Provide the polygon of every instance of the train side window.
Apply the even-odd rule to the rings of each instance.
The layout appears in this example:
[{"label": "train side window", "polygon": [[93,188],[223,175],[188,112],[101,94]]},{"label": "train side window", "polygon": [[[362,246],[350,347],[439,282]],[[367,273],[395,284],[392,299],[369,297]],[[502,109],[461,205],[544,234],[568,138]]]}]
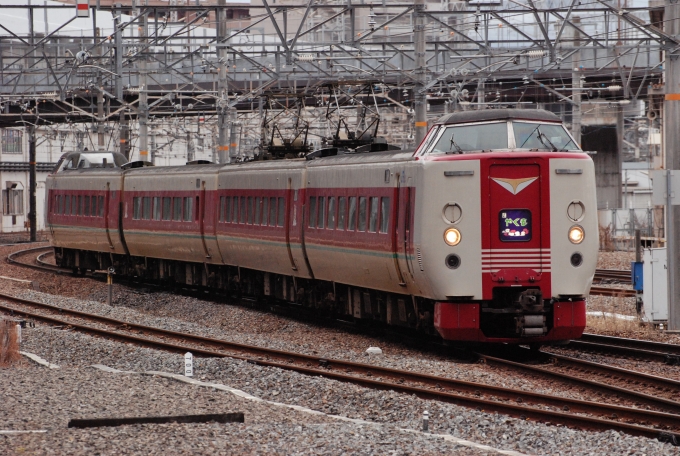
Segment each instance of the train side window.
[{"label": "train side window", "polygon": [[180,197],[174,197],[173,200],[173,221],[181,221],[182,219],[182,198]]},{"label": "train side window", "polygon": [[57,214],[59,213],[59,207],[60,195],[55,195],[54,197],[54,201],[52,207],[52,213]]},{"label": "train side window", "polygon": [[269,200],[269,207],[270,205],[269,212],[269,226],[276,226],[276,207],[277,201],[276,197],[270,197]]},{"label": "train side window", "polygon": [[346,197],[339,197],[338,202],[338,211],[337,230],[345,230],[345,225],[347,205]]},{"label": "train side window", "polygon": [[141,198],[137,197],[133,197],[133,219],[136,220],[140,219],[141,207]]},{"label": "train side window", "polygon": [[65,200],[68,198],[63,195],[61,195],[59,205],[59,212],[60,214],[64,214],[65,212]]},{"label": "train side window", "polygon": [[190,197],[185,197],[184,200],[184,221],[192,221],[193,209],[192,204],[193,206],[193,199]]},{"label": "train side window", "polygon": [[163,201],[162,218],[163,220],[167,221],[171,220],[172,216],[172,198],[170,197],[163,197]]},{"label": "train side window", "polygon": [[254,212],[254,198],[249,196],[247,200],[248,202],[248,206],[247,223],[251,225],[253,224]]},{"label": "train side window", "polygon": [[277,225],[280,227],[284,226],[285,214],[285,200],[283,197],[279,197],[278,200],[278,216]]},{"label": "train side window", "polygon": [[77,204],[76,215],[79,216],[82,214],[82,209],[83,199],[82,195],[78,195],[77,198]]},{"label": "train side window", "polygon": [[104,210],[105,212],[104,203],[104,196],[99,196],[98,199],[99,217],[104,217]]},{"label": "train side window", "polygon": [[229,220],[227,220],[228,214],[227,207],[227,203],[231,201],[229,197],[222,196],[220,197],[219,206],[219,222],[224,222]]},{"label": "train side window", "polygon": [[151,218],[151,197],[143,197],[143,213],[142,215],[144,220],[150,220]]},{"label": "train side window", "polygon": [[325,206],[326,198],[324,197],[319,197],[318,200],[317,223],[317,228],[324,228],[325,224]]},{"label": "train side window", "polygon": [[237,196],[233,196],[232,199],[232,205],[231,222],[236,223],[238,223],[238,211],[239,201]]},{"label": "train side window", "polygon": [[246,198],[244,197],[240,197],[239,200],[240,201],[239,208],[239,223],[243,224],[244,222],[245,224],[246,214]]},{"label": "train side window", "polygon": [[309,227],[312,228],[316,227],[316,218],[317,202],[317,198],[315,197],[310,197],[309,210]]},{"label": "train side window", "polygon": [[256,197],[255,200],[255,205],[254,224],[256,225],[260,225],[260,218],[262,202],[262,197]]},{"label": "train side window", "polygon": [[328,208],[327,229],[335,229],[336,219],[336,197],[328,197]]},{"label": "train side window", "polygon": [[359,207],[358,226],[357,231],[366,231],[366,223],[367,197],[359,197]]},{"label": "train side window", "polygon": [[380,223],[380,228],[379,233],[388,233],[389,226],[390,210],[390,197],[382,197],[381,200]]},{"label": "train side window", "polygon": [[356,224],[356,197],[349,197],[349,216],[347,229],[353,231],[355,230]]},{"label": "train side window", "polygon": [[64,214],[67,215],[71,214],[70,213],[70,202],[71,198],[67,195],[65,195],[65,210]]},{"label": "train side window", "polygon": [[159,197],[154,197],[153,200],[153,219],[157,221],[161,220],[162,207],[161,204],[161,198]]},{"label": "train side window", "polygon": [[369,206],[369,231],[374,233],[377,231],[378,225],[377,227],[378,221],[378,215],[379,197],[370,197]]},{"label": "train side window", "polygon": [[268,203],[269,199],[268,197],[264,197],[263,199],[262,214],[261,226],[265,226],[267,225],[268,207]]},{"label": "train side window", "polygon": [[84,203],[83,211],[83,215],[85,216],[89,216],[90,214],[90,196],[84,196],[83,199],[83,205]]},{"label": "train side window", "polygon": [[90,215],[94,217],[95,217],[98,215],[97,206],[97,196],[92,196],[91,199],[91,210]]},{"label": "train side window", "polygon": [[72,195],[71,198],[71,215],[76,215],[77,205],[77,197],[74,195]]}]

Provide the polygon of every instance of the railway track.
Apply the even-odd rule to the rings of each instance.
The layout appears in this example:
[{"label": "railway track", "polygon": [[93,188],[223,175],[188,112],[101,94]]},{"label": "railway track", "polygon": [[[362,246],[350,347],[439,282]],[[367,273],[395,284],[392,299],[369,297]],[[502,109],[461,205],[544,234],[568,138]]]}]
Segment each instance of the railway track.
[{"label": "railway track", "polygon": [[574,399],[451,379],[437,376],[309,355],[281,351],[165,330],[21,299],[0,293],[0,298],[15,305],[0,304],[3,311],[94,335],[178,353],[193,352],[196,356],[236,358],[260,365],[295,371],[307,375],[321,376],[366,387],[417,395],[422,398],[437,400],[530,419],[582,428],[604,430],[613,429],[635,435],[658,439],[675,444],[680,443],[680,415],[672,413]]},{"label": "railway track", "polygon": [[629,270],[601,269],[597,269],[594,276],[594,280],[600,283],[604,282],[615,283],[630,284],[632,283],[631,276],[631,271]]},{"label": "railway track", "polygon": [[601,353],[612,354],[621,356],[638,358],[660,362],[673,365],[680,364],[680,346],[669,344],[643,340],[623,338],[584,333],[580,340],[572,340],[568,345],[563,348]]},{"label": "railway track", "polygon": [[635,297],[636,295],[635,290],[629,289],[615,288],[596,286],[591,286],[590,294],[593,295],[607,296],[620,297]]}]

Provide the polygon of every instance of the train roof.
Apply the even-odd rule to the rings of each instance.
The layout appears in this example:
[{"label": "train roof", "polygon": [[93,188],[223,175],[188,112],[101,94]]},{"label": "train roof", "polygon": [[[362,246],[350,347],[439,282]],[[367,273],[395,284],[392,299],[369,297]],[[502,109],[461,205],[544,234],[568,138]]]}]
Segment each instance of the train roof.
[{"label": "train roof", "polygon": [[499,120],[512,120],[510,119],[524,120],[557,122],[561,122],[560,118],[554,114],[548,111],[539,109],[487,109],[485,110],[480,110],[456,112],[442,117],[434,123],[439,124],[452,124]]}]

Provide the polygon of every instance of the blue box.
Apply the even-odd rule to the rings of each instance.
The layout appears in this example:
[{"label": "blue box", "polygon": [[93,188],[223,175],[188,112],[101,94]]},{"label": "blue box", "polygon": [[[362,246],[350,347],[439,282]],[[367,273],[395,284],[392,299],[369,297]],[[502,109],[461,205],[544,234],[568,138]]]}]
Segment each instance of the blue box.
[{"label": "blue box", "polygon": [[643,291],[643,262],[631,262],[631,278],[634,290],[639,291]]}]

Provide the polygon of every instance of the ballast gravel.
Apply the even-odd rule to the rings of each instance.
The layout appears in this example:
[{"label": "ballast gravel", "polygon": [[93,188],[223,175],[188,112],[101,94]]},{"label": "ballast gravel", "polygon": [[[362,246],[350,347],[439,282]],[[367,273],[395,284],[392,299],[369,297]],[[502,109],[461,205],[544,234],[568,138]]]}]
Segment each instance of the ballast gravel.
[{"label": "ballast gravel", "polygon": [[[680,454],[677,448],[651,439],[639,438],[615,432],[589,432],[518,419],[418,398],[389,391],[377,391],[318,377],[311,377],[231,359],[194,359],[195,378],[230,386],[270,401],[301,406],[327,414],[368,421],[377,425],[364,425],[336,420],[327,416],[306,414],[271,405],[236,399],[225,392],[142,375],[99,372],[88,366],[102,364],[125,371],[161,371],[179,374],[183,372],[184,361],[182,356],[92,337],[75,332],[40,325],[24,330],[22,350],[35,353],[62,368],[49,369],[28,364],[0,371],[0,390],[4,399],[0,402],[0,429],[27,430],[48,430],[40,434],[0,434],[0,452],[4,454],[484,454],[489,452],[462,446],[439,437],[402,431],[422,429],[422,415],[426,409],[430,415],[429,432],[448,435],[500,449],[532,454],[584,455],[589,454]],[[217,413],[244,411],[247,420],[242,424],[195,424],[137,425],[112,428],[68,429],[65,424],[71,418]],[[102,303],[66,300],[36,292],[25,292],[25,296],[132,321],[150,323],[147,319],[158,319],[159,326],[195,332],[197,325],[169,318],[150,317],[129,308],[110,308]],[[417,365],[417,350],[407,357],[384,348],[380,363]],[[328,345],[307,343],[307,347],[298,346],[299,351],[317,352]],[[483,368],[448,361],[461,372]],[[295,349],[292,338],[279,343],[291,351]],[[267,340],[267,334],[249,334],[244,338]],[[281,319],[282,329],[302,324]],[[501,382],[499,377],[487,372],[487,382]],[[210,328],[221,338],[223,329]],[[443,361],[429,360],[434,365]]]}]

